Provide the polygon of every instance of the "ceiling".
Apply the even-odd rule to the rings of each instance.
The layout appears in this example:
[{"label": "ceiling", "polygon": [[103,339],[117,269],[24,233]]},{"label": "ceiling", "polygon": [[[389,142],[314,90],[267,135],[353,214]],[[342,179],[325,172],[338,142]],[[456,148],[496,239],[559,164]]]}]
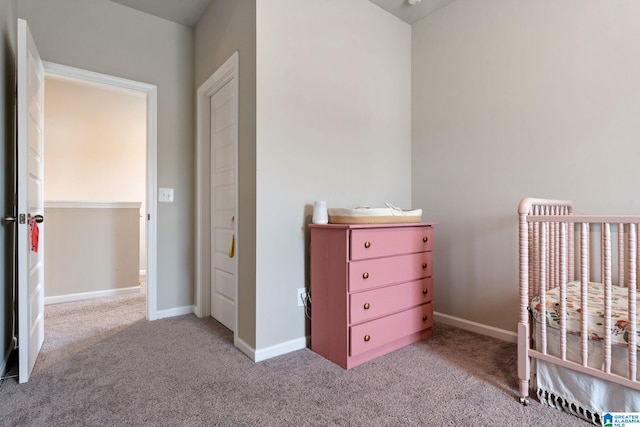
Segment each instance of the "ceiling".
[{"label": "ceiling", "polygon": [[370,0],[370,1],[406,22],[412,24],[422,19],[432,13],[451,3],[456,0],[423,0],[418,4],[414,5],[410,5],[407,0]]},{"label": "ceiling", "polygon": [[[191,27],[195,26],[203,12],[213,0],[111,0],[111,1],[172,21]],[[441,8],[451,3],[456,0],[423,0],[418,4],[411,6],[407,0],[370,0],[370,1],[406,22],[412,24]]]},{"label": "ceiling", "polygon": [[153,15],[194,28],[200,17],[213,0],[110,0],[112,1]]}]

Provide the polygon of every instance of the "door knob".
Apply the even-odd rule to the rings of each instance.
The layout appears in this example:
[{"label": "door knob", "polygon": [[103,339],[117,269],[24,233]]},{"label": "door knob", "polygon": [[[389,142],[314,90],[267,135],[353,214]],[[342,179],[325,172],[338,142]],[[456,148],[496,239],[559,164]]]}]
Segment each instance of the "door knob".
[{"label": "door knob", "polygon": [[41,215],[36,215],[35,214],[34,219],[36,223],[40,223],[44,222],[44,217]]},{"label": "door knob", "polygon": [[1,220],[5,223],[13,223],[17,221],[17,218],[15,217],[5,217]]}]

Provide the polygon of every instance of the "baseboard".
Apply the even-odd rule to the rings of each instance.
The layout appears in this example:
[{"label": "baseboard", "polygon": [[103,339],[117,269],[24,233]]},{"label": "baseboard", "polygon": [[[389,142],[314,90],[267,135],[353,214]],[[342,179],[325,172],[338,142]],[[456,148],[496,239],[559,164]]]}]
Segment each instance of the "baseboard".
[{"label": "baseboard", "polygon": [[302,337],[269,347],[264,349],[256,350],[243,341],[238,339],[237,344],[237,348],[255,362],[259,362],[295,351],[305,348],[310,344],[310,337]]},{"label": "baseboard", "polygon": [[195,313],[195,305],[190,305],[188,306],[177,307],[172,309],[160,310],[156,311],[156,315],[154,319],[149,320],[157,320],[170,317],[174,317],[189,314]]},{"label": "baseboard", "polygon": [[255,349],[242,340],[238,338],[236,344],[236,346],[239,350],[253,361],[255,362],[256,361],[255,357]]},{"label": "baseboard", "polygon": [[[442,313],[434,312],[434,321],[436,322],[458,327],[462,329],[483,335],[489,336],[509,342],[517,343],[517,333],[460,318],[448,315]],[[304,337],[285,342],[280,344],[263,349],[257,350],[238,338],[237,344],[237,348],[255,362],[258,362],[299,350],[309,346],[310,344],[310,337]]]},{"label": "baseboard", "polygon": [[517,333],[471,321],[464,319],[448,315],[442,313],[434,312],[434,321],[436,322],[458,327],[479,334],[489,336],[510,342],[517,343]]},{"label": "baseboard", "polygon": [[255,355],[255,361],[258,362],[282,355],[305,348],[307,345],[307,341],[306,337],[302,337],[275,345],[264,349],[256,350]]},{"label": "baseboard", "polygon": [[102,297],[106,297],[129,294],[140,292],[140,285],[131,287],[88,292],[46,297],[44,299],[44,303],[45,305],[70,302]]}]

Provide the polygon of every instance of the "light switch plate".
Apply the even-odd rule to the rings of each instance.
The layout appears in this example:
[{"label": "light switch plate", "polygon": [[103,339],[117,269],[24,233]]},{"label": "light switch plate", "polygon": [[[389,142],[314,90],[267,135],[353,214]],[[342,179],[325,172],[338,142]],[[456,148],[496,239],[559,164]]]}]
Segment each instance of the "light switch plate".
[{"label": "light switch plate", "polygon": [[159,188],[159,201],[162,202],[173,202],[174,200],[174,189],[172,188]]}]

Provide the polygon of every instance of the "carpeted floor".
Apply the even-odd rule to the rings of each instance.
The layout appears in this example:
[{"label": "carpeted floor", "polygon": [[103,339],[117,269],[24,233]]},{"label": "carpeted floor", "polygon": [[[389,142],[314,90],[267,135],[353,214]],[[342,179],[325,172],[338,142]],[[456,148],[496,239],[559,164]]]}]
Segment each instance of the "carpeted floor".
[{"label": "carpeted floor", "polygon": [[144,296],[139,294],[45,307],[45,343],[29,382],[20,386],[14,379],[0,383],[0,424],[15,426],[297,426],[301,425],[390,426],[587,426],[586,422],[564,412],[544,406],[533,399],[527,408],[519,404],[516,395],[516,345],[440,324],[435,325],[433,337],[347,371],[306,349],[267,360],[256,364],[232,346],[232,333],[212,319],[202,319],[189,315],[149,322],[144,319]]}]

